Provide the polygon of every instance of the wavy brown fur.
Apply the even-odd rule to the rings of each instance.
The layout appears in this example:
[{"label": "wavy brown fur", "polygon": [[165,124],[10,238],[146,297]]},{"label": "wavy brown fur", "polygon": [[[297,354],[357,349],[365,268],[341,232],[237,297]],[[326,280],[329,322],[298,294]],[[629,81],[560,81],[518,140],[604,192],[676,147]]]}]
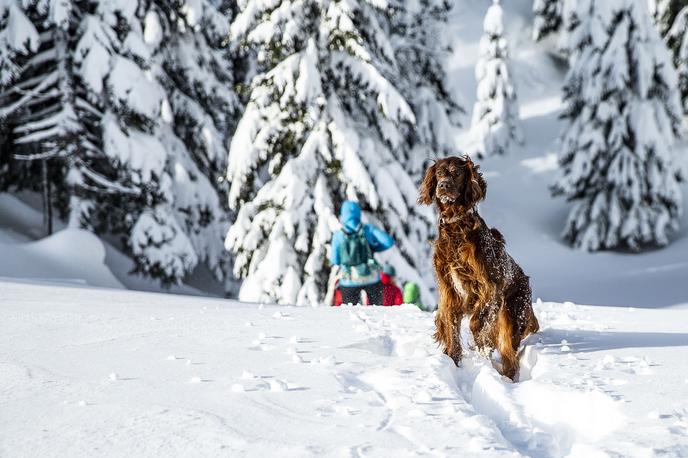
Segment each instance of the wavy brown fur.
[{"label": "wavy brown fur", "polygon": [[518,350],[521,340],[531,333],[537,332],[539,326],[532,308],[529,279],[506,251],[504,238],[495,228],[490,229],[477,212],[476,205],[486,196],[486,184],[478,169],[468,156],[439,159],[427,171],[420,189],[419,203],[428,204],[436,203],[440,214],[438,237],[434,244],[433,261],[439,288],[439,304],[436,320],[435,338],[457,365],[461,359],[460,326],[463,316],[470,316],[470,328],[477,346],[485,350],[498,349],[502,357],[502,374],[514,379],[518,370]]}]

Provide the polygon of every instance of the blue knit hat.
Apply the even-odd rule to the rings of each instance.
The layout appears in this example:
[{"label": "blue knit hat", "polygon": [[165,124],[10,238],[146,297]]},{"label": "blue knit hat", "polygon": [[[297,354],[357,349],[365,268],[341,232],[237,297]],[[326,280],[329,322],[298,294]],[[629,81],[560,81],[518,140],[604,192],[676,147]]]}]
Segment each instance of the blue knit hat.
[{"label": "blue knit hat", "polygon": [[383,272],[388,275],[392,277],[393,277],[396,275],[396,271],[394,267],[390,264],[386,263],[383,267]]}]

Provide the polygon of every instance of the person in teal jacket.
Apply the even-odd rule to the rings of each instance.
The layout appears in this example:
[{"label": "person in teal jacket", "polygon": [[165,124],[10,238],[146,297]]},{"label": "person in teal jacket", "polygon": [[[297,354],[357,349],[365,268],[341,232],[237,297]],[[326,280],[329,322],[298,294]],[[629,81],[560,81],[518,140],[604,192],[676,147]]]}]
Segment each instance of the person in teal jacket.
[{"label": "person in teal jacket", "polygon": [[339,281],[339,289],[341,293],[343,303],[363,303],[360,293],[365,292],[368,304],[382,304],[382,285],[380,281],[381,266],[374,260],[374,253],[390,249],[394,244],[394,240],[391,235],[371,224],[361,224],[361,209],[358,203],[351,201],[345,201],[341,207],[340,216],[341,230],[334,233],[332,240],[332,250],[330,260],[333,266],[339,266],[341,274]]}]

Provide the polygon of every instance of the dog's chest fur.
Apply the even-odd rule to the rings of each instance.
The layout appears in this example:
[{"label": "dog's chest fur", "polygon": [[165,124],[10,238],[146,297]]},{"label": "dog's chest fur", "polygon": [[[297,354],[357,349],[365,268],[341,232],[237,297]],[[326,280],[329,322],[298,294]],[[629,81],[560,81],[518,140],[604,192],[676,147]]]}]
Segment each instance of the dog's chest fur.
[{"label": "dog's chest fur", "polygon": [[464,287],[461,278],[455,270],[451,270],[450,275],[451,280],[455,290],[459,296],[462,301],[468,300],[468,293]]},{"label": "dog's chest fur", "polygon": [[433,259],[437,274],[446,276],[463,302],[477,296],[479,289],[485,287],[485,283],[491,283],[498,291],[509,287],[515,277],[519,274],[520,268],[506,251],[502,235],[494,229],[490,229],[477,213],[467,213],[460,217],[446,218],[440,221],[438,237],[434,244],[434,255]]}]

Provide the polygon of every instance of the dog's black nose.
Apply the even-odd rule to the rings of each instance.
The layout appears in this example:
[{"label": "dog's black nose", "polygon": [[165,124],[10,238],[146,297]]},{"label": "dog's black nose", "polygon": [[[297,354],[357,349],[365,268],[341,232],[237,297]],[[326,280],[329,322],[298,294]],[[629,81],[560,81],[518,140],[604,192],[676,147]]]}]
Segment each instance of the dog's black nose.
[{"label": "dog's black nose", "polygon": [[438,183],[438,188],[443,190],[448,188],[449,187],[449,183],[446,181],[442,181]]}]

